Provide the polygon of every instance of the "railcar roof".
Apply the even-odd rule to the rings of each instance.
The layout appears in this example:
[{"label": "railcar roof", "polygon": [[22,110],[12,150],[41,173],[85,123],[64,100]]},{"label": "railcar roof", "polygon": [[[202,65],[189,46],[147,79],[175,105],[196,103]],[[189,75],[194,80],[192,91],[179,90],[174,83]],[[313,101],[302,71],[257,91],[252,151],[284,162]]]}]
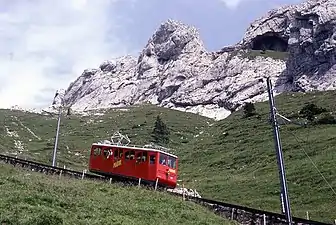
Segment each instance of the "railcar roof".
[{"label": "railcar roof", "polygon": [[149,151],[158,152],[168,155],[175,158],[177,158],[179,157],[175,155],[164,151],[152,148],[147,148],[135,146],[118,145],[114,145],[98,143],[93,143],[92,146],[103,146],[110,147],[123,148],[135,150]]}]

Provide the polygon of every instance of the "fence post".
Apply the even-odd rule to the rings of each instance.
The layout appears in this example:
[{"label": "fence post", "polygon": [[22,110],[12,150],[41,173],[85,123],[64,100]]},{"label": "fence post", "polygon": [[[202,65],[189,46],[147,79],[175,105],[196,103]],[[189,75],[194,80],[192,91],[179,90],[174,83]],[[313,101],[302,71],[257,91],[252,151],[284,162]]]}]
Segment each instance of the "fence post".
[{"label": "fence post", "polygon": [[110,178],[109,181],[110,185],[112,182],[112,178]]},{"label": "fence post", "polygon": [[266,225],[266,216],[267,215],[263,214],[263,225]]},{"label": "fence post", "polygon": [[185,200],[185,196],[184,183],[182,185],[182,198],[184,202]]},{"label": "fence post", "polygon": [[86,170],[83,170],[82,177],[83,180],[85,175]]},{"label": "fence post", "polygon": [[62,170],[61,169],[59,176],[60,178],[62,174]]},{"label": "fence post", "polygon": [[309,213],[310,212],[306,211],[306,217],[308,221],[309,219]]},{"label": "fence post", "polygon": [[155,192],[157,190],[158,182],[158,178],[156,178],[155,187]]},{"label": "fence post", "polygon": [[141,183],[141,178],[139,178],[138,185],[139,188]]},{"label": "fence post", "polygon": [[234,214],[234,210],[236,209],[232,208],[231,216],[231,220],[233,220]]},{"label": "fence post", "polygon": [[335,224],[336,225],[336,218],[334,222]]}]

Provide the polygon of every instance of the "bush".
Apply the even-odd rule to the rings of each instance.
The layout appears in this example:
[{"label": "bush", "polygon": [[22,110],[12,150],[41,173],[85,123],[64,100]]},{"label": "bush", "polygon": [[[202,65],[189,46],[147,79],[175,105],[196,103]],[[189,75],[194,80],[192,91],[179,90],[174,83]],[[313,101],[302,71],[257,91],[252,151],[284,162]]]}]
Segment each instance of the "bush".
[{"label": "bush", "polygon": [[253,103],[245,103],[243,107],[244,117],[250,117],[256,115],[256,111],[255,107]]},{"label": "bush", "polygon": [[317,121],[318,124],[336,124],[336,119],[332,114],[328,113],[324,113],[320,115]]},{"label": "bush", "polygon": [[327,112],[327,110],[325,108],[319,107],[313,103],[306,103],[304,107],[300,110],[299,114],[308,120],[312,122],[313,121],[314,121],[316,115],[320,115],[322,113]]}]

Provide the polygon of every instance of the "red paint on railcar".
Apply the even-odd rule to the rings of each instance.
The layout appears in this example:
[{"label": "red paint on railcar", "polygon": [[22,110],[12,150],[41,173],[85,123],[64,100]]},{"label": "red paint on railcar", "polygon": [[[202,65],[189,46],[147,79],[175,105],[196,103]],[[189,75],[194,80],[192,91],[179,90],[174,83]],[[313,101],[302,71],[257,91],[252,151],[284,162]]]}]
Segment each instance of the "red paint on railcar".
[{"label": "red paint on railcar", "polygon": [[178,161],[178,157],[172,154],[157,149],[137,147],[124,146],[94,143],[91,148],[91,151],[89,163],[89,170],[94,173],[103,174],[109,176],[118,176],[126,178],[136,179],[140,178],[145,181],[154,182],[158,179],[158,184],[164,186],[175,189],[177,181]]}]

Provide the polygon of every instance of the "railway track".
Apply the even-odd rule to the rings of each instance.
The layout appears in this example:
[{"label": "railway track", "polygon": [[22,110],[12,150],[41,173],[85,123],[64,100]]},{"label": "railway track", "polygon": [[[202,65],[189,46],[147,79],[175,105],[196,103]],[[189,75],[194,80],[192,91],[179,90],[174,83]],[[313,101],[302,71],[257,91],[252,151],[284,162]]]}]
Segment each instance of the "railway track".
[{"label": "railway track", "polygon": [[[201,198],[190,196],[186,196],[179,193],[169,192],[167,193],[185,198],[187,200],[203,205],[225,218],[237,221],[239,223],[244,225],[251,224],[255,225],[259,224],[266,225],[270,224],[274,225],[287,224],[286,222],[285,215],[252,208],[247,207],[228,203],[221,202],[209,199]],[[18,158],[6,155],[0,154],[0,161],[10,164],[14,166],[19,166],[26,169],[47,174],[69,176],[78,179],[87,179],[100,181],[107,182],[114,182],[108,177],[82,172],[77,171],[58,167],[54,167],[44,164],[28,160]],[[294,224],[303,225],[313,224],[316,225],[332,225],[330,224],[301,218],[293,217]]]}]

